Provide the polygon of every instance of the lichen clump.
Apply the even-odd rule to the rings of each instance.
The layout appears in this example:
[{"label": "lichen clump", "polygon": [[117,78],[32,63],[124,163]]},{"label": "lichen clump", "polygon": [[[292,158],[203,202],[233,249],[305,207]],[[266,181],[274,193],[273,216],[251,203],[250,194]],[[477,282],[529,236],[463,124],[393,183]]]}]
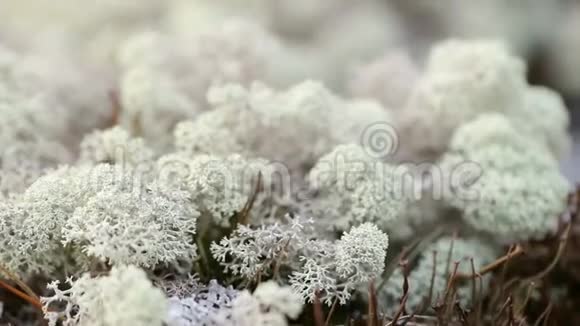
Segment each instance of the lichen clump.
[{"label": "lichen clump", "polygon": [[[499,40],[448,40],[433,45],[423,69],[405,50],[382,49],[382,56],[371,48],[401,39],[398,19],[386,19],[392,27],[384,31],[380,21],[395,15],[383,11],[388,5],[342,1],[303,4],[312,10],[294,12],[280,1],[273,1],[252,17],[248,12],[259,3],[169,1],[119,4],[107,1],[87,7],[95,17],[49,19],[35,46],[27,37],[5,38],[0,10],[0,283],[0,323],[34,325],[43,317],[52,326],[100,326],[289,325],[309,322],[310,306],[339,316],[356,316],[365,303],[389,317],[400,310],[401,294],[406,291],[406,312],[435,316],[434,300],[447,290],[455,261],[461,274],[470,274],[495,260],[508,245],[555,235],[570,187],[557,165],[570,152],[569,117],[563,100],[555,91],[527,83],[525,62]],[[457,306],[468,310],[474,303],[472,288],[456,283]],[[476,292],[485,297],[492,275],[484,275]],[[8,299],[14,294],[39,308],[36,314],[20,301]],[[393,272],[402,251],[412,258]],[[405,248],[427,248],[408,254]],[[251,16],[232,17],[232,11]]]}]

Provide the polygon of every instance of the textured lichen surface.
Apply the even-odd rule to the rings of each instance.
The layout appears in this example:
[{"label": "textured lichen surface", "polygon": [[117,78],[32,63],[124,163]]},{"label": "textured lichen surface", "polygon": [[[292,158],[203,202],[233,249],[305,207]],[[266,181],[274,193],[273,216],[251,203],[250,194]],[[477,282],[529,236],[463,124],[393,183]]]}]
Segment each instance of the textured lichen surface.
[{"label": "textured lichen surface", "polygon": [[[373,0],[225,1],[53,1],[7,0],[0,2],[0,325],[100,326],[295,325],[511,325],[556,324],[578,301],[577,219],[578,195],[558,167],[572,151],[569,110],[560,91],[578,89],[577,78],[561,71],[580,64],[568,54],[556,65],[553,52],[578,48],[572,17],[543,3],[511,5],[496,0],[477,5],[448,0],[436,5],[394,4]],[[553,88],[530,81],[539,67],[530,57],[546,48],[543,72]],[[558,15],[562,31],[556,39],[536,25]],[[417,24],[434,35],[419,35],[408,24]],[[444,6],[457,7],[466,14],[458,18]],[[548,76],[560,71],[562,79]]]}]

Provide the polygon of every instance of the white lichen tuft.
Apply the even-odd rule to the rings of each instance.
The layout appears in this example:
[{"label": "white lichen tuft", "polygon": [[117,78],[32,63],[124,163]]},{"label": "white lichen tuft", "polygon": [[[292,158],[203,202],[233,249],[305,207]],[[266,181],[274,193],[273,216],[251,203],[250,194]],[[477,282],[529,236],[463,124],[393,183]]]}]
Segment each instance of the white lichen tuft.
[{"label": "white lichen tuft", "polygon": [[539,150],[546,149],[542,144],[538,144],[533,142],[516,130],[514,126],[506,116],[498,113],[487,113],[481,115],[475,119],[458,127],[450,141],[449,146],[449,151],[466,152],[473,151],[486,146],[495,145],[499,145],[512,148],[515,150],[523,150],[537,146]]},{"label": "white lichen tuft", "polygon": [[388,229],[404,218],[404,212],[411,198],[406,195],[403,180],[408,171],[404,165],[396,166],[384,163],[372,157],[363,147],[356,145],[339,145],[331,152],[321,158],[310,172],[308,178],[311,188],[316,191],[316,195],[312,200],[311,207],[313,215],[331,228],[344,231],[355,225],[365,222],[374,223],[384,229]]},{"label": "white lichen tuft", "polygon": [[[53,280],[41,301],[49,326],[204,326],[285,326],[307,321],[302,305],[324,303],[338,316],[350,314],[368,295],[372,285],[387,284],[378,291],[380,309],[390,314],[398,310],[408,270],[409,290],[406,314],[437,315],[433,308],[448,288],[448,279],[456,261],[462,275],[493,261],[499,247],[553,237],[568,211],[570,184],[559,172],[559,162],[571,152],[570,117],[563,98],[554,91],[528,83],[526,62],[542,48],[543,76],[571,91],[578,88],[575,51],[556,52],[579,47],[575,5],[528,6],[492,0],[474,4],[459,0],[440,0],[447,6],[471,10],[460,17],[438,5],[339,0],[168,0],[101,0],[79,4],[75,1],[0,0],[0,268],[9,281],[19,278],[35,289],[38,280]],[[409,268],[386,279],[401,249],[426,237],[449,225],[466,239],[441,238],[400,264]],[[29,306],[0,298],[0,323],[28,324]],[[456,301],[467,312],[474,300],[472,283],[460,276]],[[439,33],[470,37],[435,43],[427,56],[419,52]],[[427,34],[402,27],[407,18],[421,19]],[[557,38],[535,21],[562,21]],[[477,296],[485,296],[489,281],[476,276]]]},{"label": "white lichen tuft", "polygon": [[79,161],[82,163],[88,163],[97,164],[101,163],[118,164],[126,164],[143,168],[153,160],[154,154],[152,150],[147,146],[142,138],[132,138],[129,133],[120,127],[116,127],[102,131],[96,131],[86,136],[80,144],[80,156]]},{"label": "white lichen tuft", "polygon": [[[512,243],[523,239],[539,238],[556,230],[559,215],[565,211],[566,203],[566,195],[570,189],[569,182],[558,172],[558,165],[549,152],[547,146],[533,142],[517,133],[514,127],[505,119],[498,115],[486,115],[466,124],[457,130],[451,142],[451,151],[442,157],[439,165],[450,175],[456,171],[471,172],[463,175],[464,179],[451,184],[444,198],[448,205],[459,210],[467,224],[478,231],[494,235],[497,240],[503,243]],[[495,128],[489,128],[489,123],[496,121]],[[471,167],[470,171],[466,170],[467,165]]]},{"label": "white lichen tuft", "polygon": [[42,272],[49,275],[63,269],[76,273],[86,270],[92,259],[121,264],[134,264],[151,267],[161,262],[172,263],[179,259],[186,258],[190,259],[195,256],[194,235],[198,213],[195,206],[191,205],[187,193],[171,191],[148,182],[137,172],[127,167],[102,164],[97,166],[85,165],[73,167],[64,166],[40,178],[21,195],[11,200],[4,214],[6,234],[12,250],[6,253],[11,258],[9,262],[13,270],[24,273]]},{"label": "white lichen tuft", "polygon": [[330,305],[336,300],[341,305],[345,305],[355,290],[361,286],[379,277],[383,272],[388,243],[388,237],[374,225],[367,222],[357,227],[354,227],[334,243],[325,240],[311,241],[305,249],[304,255],[300,257],[303,265],[290,275],[290,283],[293,288],[306,301],[312,303],[318,298],[321,302]]},{"label": "white lichen tuft", "polygon": [[197,218],[199,214],[190,202],[187,194],[177,192],[163,193],[153,184],[144,188],[143,192],[135,193],[114,189],[101,191],[92,197],[82,206],[78,207],[66,224],[66,229],[63,233],[64,243],[79,247],[89,256],[111,264],[130,264],[150,268],[162,263],[170,264],[180,260],[189,261],[196,257],[196,249],[194,239]]},{"label": "white lichen tuft", "polygon": [[368,281],[381,274],[384,268],[384,263],[389,242],[388,236],[377,228],[377,226],[369,223],[364,223],[357,227],[353,228],[342,236],[336,243],[336,256],[337,266],[336,270],[341,278],[348,279],[354,282],[363,283]]},{"label": "white lichen tuft", "polygon": [[159,147],[169,143],[168,135],[177,122],[195,117],[201,112],[207,109],[206,92],[212,86],[232,82],[244,84],[267,77],[267,62],[271,60],[277,46],[272,36],[258,25],[242,20],[234,20],[222,23],[202,31],[192,32],[187,35],[165,35],[148,32],[129,39],[119,53],[119,61],[123,72],[121,79],[121,100],[124,111],[121,117],[121,124],[129,130],[144,137]]},{"label": "white lichen tuft", "polygon": [[289,287],[281,286],[273,281],[267,281],[259,284],[252,295],[247,290],[241,291],[233,301],[230,309],[225,309],[220,312],[217,317],[217,325],[230,326],[265,326],[269,325],[284,326],[288,326],[288,319],[296,319],[302,311],[302,303],[300,299]]},{"label": "white lichen tuft", "polygon": [[[494,89],[486,87],[496,86],[503,80],[507,88],[518,89],[525,85],[525,77],[526,67],[524,61],[511,53],[508,44],[501,41],[491,40],[456,40],[445,41],[435,45],[430,54],[427,63],[427,74],[444,74],[449,73],[462,75],[466,78],[478,79],[484,84],[482,90],[486,89],[490,90]],[[506,88],[504,95],[508,93]]]},{"label": "white lichen tuft", "polygon": [[245,225],[239,225],[229,237],[222,238],[219,242],[211,244],[211,252],[214,258],[223,266],[225,271],[250,279],[271,274],[273,270],[285,266],[297,264],[299,254],[303,252],[308,244],[308,240],[312,236],[314,220],[298,216],[293,218],[286,215],[285,221],[253,227]]},{"label": "white lichen tuft", "polygon": [[228,311],[232,308],[232,304],[239,294],[239,291],[235,290],[230,286],[226,287],[221,286],[216,280],[211,280],[207,286],[200,286],[190,289],[190,294],[184,297],[174,296],[170,297],[168,303],[168,309],[167,326],[194,326],[198,325],[207,326],[219,326],[218,321],[218,317],[224,311]]},{"label": "white lichen tuft", "polygon": [[347,101],[339,98],[317,82],[308,81],[296,85],[284,91],[278,92],[261,84],[255,83],[248,90],[238,85],[231,85],[211,89],[207,96],[215,110],[202,114],[196,121],[183,123],[176,128],[176,147],[180,150],[195,153],[208,153],[218,155],[223,155],[235,152],[250,157],[260,157],[285,164],[289,170],[304,173],[304,170],[313,165],[317,159],[336,145],[358,141],[363,130],[371,123],[392,121],[390,114],[379,105],[369,101]]},{"label": "white lichen tuft", "polygon": [[514,243],[520,240],[531,239],[540,239],[547,235],[556,232],[558,224],[558,217],[567,209],[566,196],[570,189],[568,181],[556,171],[546,171],[539,173],[528,170],[524,170],[517,173],[490,170],[485,172],[474,183],[455,190],[450,197],[448,203],[462,212],[464,220],[477,231],[493,235],[496,240],[503,243]]},{"label": "white lichen tuft", "polygon": [[29,238],[30,246],[41,254],[45,246],[60,242],[66,229],[65,225],[72,216],[77,208],[81,207],[100,191],[111,191],[115,189],[122,189],[130,192],[136,187],[141,187],[129,172],[117,170],[111,166],[103,164],[95,166],[62,167],[40,178],[25,191],[20,200],[26,216],[22,224],[23,231]]},{"label": "white lichen tuft", "polygon": [[[402,133],[412,154],[432,159],[443,153],[447,148],[448,143],[456,129],[482,115],[492,114],[496,115],[501,114],[512,123],[518,126],[517,133],[531,142],[548,149],[554,158],[561,159],[570,152],[570,139],[567,133],[569,122],[568,113],[561,97],[552,91],[545,88],[528,85],[525,76],[526,68],[524,62],[510,53],[506,45],[496,41],[467,41],[451,40],[435,46],[432,50],[428,60],[426,71],[415,88],[399,121]],[[505,130],[505,123],[501,121],[500,129]],[[420,130],[422,134],[416,134]]]},{"label": "white lichen tuft", "polygon": [[231,219],[236,212],[240,212],[255,190],[258,177],[262,174],[264,184],[268,185],[273,175],[272,168],[267,161],[259,159],[246,159],[239,155],[233,154],[225,157],[206,155],[190,155],[186,153],[175,153],[161,157],[157,163],[158,174],[160,179],[159,186],[167,191],[180,190],[189,192],[190,200],[196,207],[204,224],[210,222],[219,226],[229,226]]},{"label": "white lichen tuft", "polygon": [[[64,290],[59,289],[60,281],[54,281],[48,285],[48,289],[54,292],[54,296],[41,298],[44,308],[45,316],[50,326],[56,326],[59,321],[65,326],[83,326],[96,325],[107,326],[128,325],[163,326],[168,304],[163,292],[152,285],[143,270],[132,266],[113,267],[108,275],[93,278],[87,273],[77,280],[67,279],[69,288]],[[64,305],[64,309],[60,310],[57,308]]]},{"label": "white lichen tuft", "polygon": [[9,221],[11,231],[5,235],[10,242],[12,250],[5,253],[13,257],[11,267],[16,272],[26,274],[41,272],[50,275],[62,268],[74,268],[70,264],[76,260],[77,250],[65,250],[61,242],[66,222],[73,214],[76,207],[86,201],[99,187],[109,185],[113,182],[113,173],[105,165],[93,168],[87,166],[79,167],[70,167],[64,166],[43,176],[36,181],[21,195],[14,198],[10,204],[10,208],[3,212],[5,221]]},{"label": "white lichen tuft", "polygon": [[72,155],[68,149],[60,143],[41,139],[33,141],[18,141],[8,144],[2,148],[2,155],[0,159],[0,195],[5,195],[21,193],[25,190],[48,170],[62,164],[70,163],[72,160]]}]

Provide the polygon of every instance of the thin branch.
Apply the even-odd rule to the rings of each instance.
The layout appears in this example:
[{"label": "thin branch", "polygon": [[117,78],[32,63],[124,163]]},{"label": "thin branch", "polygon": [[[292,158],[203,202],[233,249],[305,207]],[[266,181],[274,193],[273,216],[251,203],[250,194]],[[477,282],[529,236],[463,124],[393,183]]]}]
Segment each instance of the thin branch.
[{"label": "thin branch", "polygon": [[198,271],[200,276],[209,275],[211,274],[210,267],[210,260],[208,255],[206,251],[206,247],[204,245],[204,239],[209,227],[206,225],[199,229],[199,235],[195,239],[199,253],[200,260],[197,262],[200,270]]},{"label": "thin branch", "polygon": [[451,266],[451,263],[453,259],[453,253],[456,237],[457,239],[457,232],[454,232],[451,240],[450,247],[448,253],[446,267],[445,269],[445,273],[449,273],[449,270]]},{"label": "thin branch", "polygon": [[457,278],[457,274],[460,263],[459,261],[454,261],[454,267],[453,271],[449,277],[447,288],[445,292],[444,298],[445,320],[448,321],[449,314],[452,312],[456,295],[456,291],[455,286]]},{"label": "thin branch", "polygon": [[335,300],[334,300],[330,310],[325,321],[324,325],[327,326],[330,324],[330,321],[336,307],[338,302],[338,297],[336,297]]},{"label": "thin branch", "polygon": [[461,306],[459,302],[460,301],[456,301],[454,305],[455,311],[458,313],[460,322],[462,326],[468,326],[468,316],[466,312]]},{"label": "thin branch", "polygon": [[414,241],[402,251],[396,258],[392,260],[393,263],[387,265],[381,277],[381,281],[377,288],[377,292],[380,292],[392,274],[399,266],[399,262],[405,259],[412,261],[428,247],[432,243],[443,234],[445,233],[445,229],[442,227],[437,227],[423,238],[419,238]]},{"label": "thin branch", "polygon": [[432,305],[433,299],[434,285],[436,276],[437,256],[437,251],[436,250],[432,251],[432,272],[430,282],[429,292],[427,300],[424,304],[424,305],[420,311],[421,311],[422,314],[426,309]]},{"label": "thin branch", "polygon": [[446,303],[448,302],[450,293],[452,293],[453,288],[455,284],[457,277],[457,273],[460,262],[456,261],[455,263],[454,261],[454,267],[453,271],[450,275],[448,280],[447,285],[446,291],[444,296],[445,300],[444,302]]},{"label": "thin branch", "polygon": [[557,265],[565,250],[567,246],[572,225],[572,223],[568,223],[560,240],[556,255],[549,265],[545,269],[538,273],[528,278],[524,279],[524,283],[531,282],[541,279],[548,275]]},{"label": "thin branch", "polygon": [[380,326],[379,324],[378,311],[378,305],[377,300],[376,291],[374,287],[374,283],[371,281],[369,285],[369,297],[368,314],[368,318],[367,322],[368,326]]},{"label": "thin branch", "polygon": [[262,190],[262,174],[260,171],[257,176],[257,179],[255,187],[253,192],[241,211],[238,216],[239,216],[238,222],[243,225],[248,224],[250,213],[256,200],[258,195]]},{"label": "thin branch", "polygon": [[476,309],[476,315],[475,313],[476,319],[476,325],[480,325],[482,320],[483,312],[483,294],[482,296],[483,290],[483,279],[480,275],[476,278],[479,282],[479,289],[480,287],[478,302]]},{"label": "thin branch", "polygon": [[13,287],[1,280],[0,281],[0,287],[1,287],[7,290],[16,296],[26,301],[42,312],[43,312],[43,306],[41,302],[37,299],[32,297],[21,291]]},{"label": "thin branch", "polygon": [[546,308],[538,318],[534,324],[534,326],[539,326],[541,321],[544,320],[544,324],[546,324],[549,319],[550,314],[553,307],[552,304],[552,302],[550,302]]},{"label": "thin branch", "polygon": [[393,319],[390,323],[390,325],[396,325],[397,321],[400,319],[403,312],[405,308],[406,302],[407,302],[409,293],[406,293],[403,297],[401,301],[400,305],[396,314]]},{"label": "thin branch", "polygon": [[467,274],[457,274],[458,278],[463,279],[470,279],[487,274],[494,271],[508,261],[518,256],[523,254],[525,252],[523,248],[517,245],[514,250],[509,252],[505,255],[493,262],[483,267],[476,273],[472,273],[471,275]]},{"label": "thin branch", "polygon": [[115,90],[109,90],[108,95],[109,101],[111,105],[111,109],[112,113],[111,112],[110,126],[115,126],[119,124],[122,107],[119,94],[119,91]]},{"label": "thin branch", "polygon": [[319,295],[318,290],[315,294],[313,311],[314,317],[314,321],[316,326],[325,326],[323,309],[322,308],[322,304],[321,304]]},{"label": "thin branch", "polygon": [[502,306],[500,310],[494,319],[494,325],[498,325],[499,323],[499,321],[504,313],[508,308],[511,303],[512,299],[512,298],[510,295],[506,300]]},{"label": "thin branch", "polygon": [[[473,300],[476,300],[477,296],[477,290],[476,277],[473,277],[471,278],[472,282],[472,296]],[[473,257],[470,258],[470,263],[472,275],[476,275],[475,266]]]},{"label": "thin branch", "polygon": [[[520,316],[524,316],[525,309],[528,303],[531,298],[533,291],[535,287],[535,285],[533,282],[529,284],[527,292],[523,302],[518,310],[518,315]],[[522,319],[519,324],[519,326],[521,326],[525,325],[526,318],[522,317]]]},{"label": "thin branch", "polygon": [[31,297],[39,301],[39,298],[37,294],[25,283],[16,275],[0,264],[0,274],[3,274],[18,285],[19,287]]}]

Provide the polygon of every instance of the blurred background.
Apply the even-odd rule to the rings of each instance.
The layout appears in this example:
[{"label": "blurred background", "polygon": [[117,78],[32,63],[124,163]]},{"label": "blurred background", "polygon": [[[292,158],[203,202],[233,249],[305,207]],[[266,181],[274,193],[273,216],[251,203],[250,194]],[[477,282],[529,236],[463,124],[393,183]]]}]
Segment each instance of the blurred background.
[{"label": "blurred background", "polygon": [[[0,44],[25,53],[38,53],[55,58],[53,67],[38,67],[31,64],[30,69],[53,69],[62,75],[75,75],[70,70],[58,68],[58,61],[66,62],[68,67],[81,67],[89,77],[77,80],[87,82],[82,86],[107,89],[117,80],[119,48],[130,38],[139,33],[154,31],[180,36],[214,28],[223,21],[234,18],[248,20],[263,27],[274,36],[280,50],[267,79],[276,86],[283,87],[308,78],[320,80],[335,91],[346,96],[371,96],[380,91],[364,86],[388,75],[390,79],[382,82],[405,91],[406,83],[411,83],[422,65],[430,47],[437,41],[450,38],[489,38],[505,40],[513,51],[527,60],[530,83],[554,88],[563,95],[570,110],[575,141],[574,154],[562,167],[572,180],[580,180],[580,116],[577,109],[580,105],[580,0],[484,0],[480,1],[444,0],[387,1],[383,0],[102,0],[0,0]],[[386,97],[382,102],[394,106],[401,104]]]}]

